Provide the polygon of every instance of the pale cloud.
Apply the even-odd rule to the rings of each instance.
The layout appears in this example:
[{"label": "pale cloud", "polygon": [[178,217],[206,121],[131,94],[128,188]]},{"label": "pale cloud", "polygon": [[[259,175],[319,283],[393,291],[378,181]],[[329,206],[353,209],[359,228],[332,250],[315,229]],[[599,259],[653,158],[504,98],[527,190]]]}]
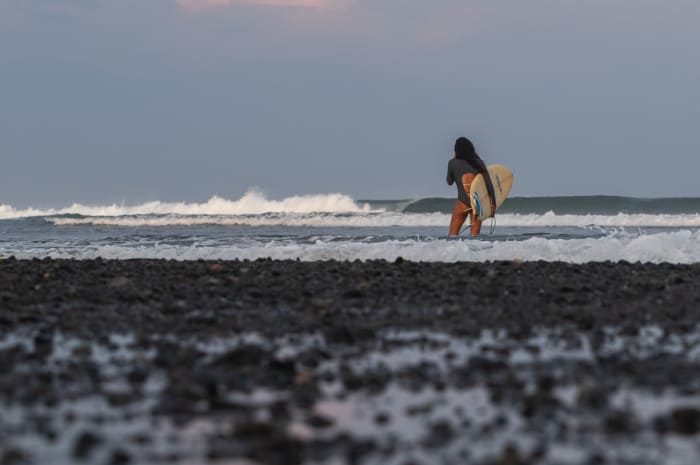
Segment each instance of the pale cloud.
[{"label": "pale cloud", "polygon": [[213,8],[220,7],[228,7],[240,5],[253,5],[285,7],[299,7],[325,9],[337,7],[346,2],[335,0],[177,0],[177,3],[183,8],[192,10]]}]

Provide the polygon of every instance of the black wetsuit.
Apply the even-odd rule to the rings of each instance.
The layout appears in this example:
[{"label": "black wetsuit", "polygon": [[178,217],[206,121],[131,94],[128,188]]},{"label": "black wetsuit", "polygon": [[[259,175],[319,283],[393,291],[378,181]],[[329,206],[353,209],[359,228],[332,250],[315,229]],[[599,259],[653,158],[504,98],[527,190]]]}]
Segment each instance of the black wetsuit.
[{"label": "black wetsuit", "polygon": [[474,155],[470,161],[460,158],[454,158],[449,161],[447,173],[447,184],[451,185],[457,180],[458,200],[464,203],[465,205],[470,206],[469,196],[465,191],[461,180],[464,174],[471,173],[475,175],[479,173],[484,175],[488,192],[490,197],[495,203],[495,195],[492,182],[485,165],[482,159],[478,155]]}]

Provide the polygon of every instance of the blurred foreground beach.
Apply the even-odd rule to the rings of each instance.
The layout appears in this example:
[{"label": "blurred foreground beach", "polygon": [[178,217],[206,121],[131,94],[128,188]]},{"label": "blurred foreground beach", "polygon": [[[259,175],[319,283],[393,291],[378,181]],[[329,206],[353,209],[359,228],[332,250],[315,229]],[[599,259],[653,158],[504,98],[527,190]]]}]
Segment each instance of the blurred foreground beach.
[{"label": "blurred foreground beach", "polygon": [[589,463],[688,464],[700,461],[700,331],[698,320],[700,265],[605,263],[569,264],[553,262],[435,263],[371,261],[364,262],[99,260],[5,260],[0,260],[0,464],[38,463],[155,464],[159,463],[298,464]]}]

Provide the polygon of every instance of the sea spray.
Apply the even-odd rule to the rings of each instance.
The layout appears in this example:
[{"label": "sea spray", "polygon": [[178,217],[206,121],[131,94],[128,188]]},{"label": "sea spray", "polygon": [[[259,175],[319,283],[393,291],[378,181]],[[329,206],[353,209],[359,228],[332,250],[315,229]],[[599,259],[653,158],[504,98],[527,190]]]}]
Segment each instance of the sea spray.
[{"label": "sea spray", "polygon": [[370,205],[357,203],[349,196],[340,193],[299,195],[277,200],[271,200],[257,190],[250,190],[238,200],[229,200],[215,195],[205,202],[199,203],[153,201],[131,206],[114,204],[102,206],[93,206],[76,203],[68,207],[44,210],[35,208],[17,209],[7,205],[0,205],[0,219],[14,219],[27,217],[69,215],[117,217],[131,215],[250,215],[268,213],[303,213],[320,212],[331,213],[370,212]]}]

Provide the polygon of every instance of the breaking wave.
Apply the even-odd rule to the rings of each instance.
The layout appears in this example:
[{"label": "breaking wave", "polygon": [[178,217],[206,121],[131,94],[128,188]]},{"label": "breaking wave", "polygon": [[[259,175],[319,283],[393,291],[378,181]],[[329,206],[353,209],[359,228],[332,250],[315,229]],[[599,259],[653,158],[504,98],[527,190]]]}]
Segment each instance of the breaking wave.
[{"label": "breaking wave", "polygon": [[[0,203],[0,220],[33,217],[49,217],[71,215],[89,217],[154,216],[238,216],[242,215],[331,213],[338,214],[383,212],[387,213],[419,215],[424,214],[450,214],[454,205],[454,199],[444,198],[433,198],[394,200],[355,200],[350,196],[338,193],[293,196],[278,200],[270,199],[254,188],[235,201],[215,196],[204,202],[175,202],[153,201],[131,206],[120,204],[96,206],[79,203],[63,208],[47,209],[30,208],[20,209]],[[590,223],[610,221],[611,216],[619,219],[632,218],[629,225],[640,220],[650,225],[649,218],[654,216],[694,218],[700,215],[700,198],[666,198],[648,199],[608,196],[570,196],[566,197],[511,197],[499,209],[500,217],[513,222],[522,221],[512,218],[535,218],[539,216],[557,218],[558,224],[573,225],[571,217],[583,217],[591,219]],[[182,224],[183,220],[172,220]],[[191,220],[199,223],[202,219]]]},{"label": "breaking wave", "polygon": [[369,212],[372,208],[367,204],[356,203],[350,196],[337,193],[293,196],[278,200],[270,200],[258,191],[250,190],[238,200],[230,200],[214,196],[206,202],[198,203],[154,201],[132,206],[114,204],[106,206],[93,206],[76,203],[68,207],[57,209],[38,209],[34,208],[20,209],[7,205],[0,204],[0,219],[15,219],[31,217],[48,217],[60,215],[78,215],[92,217],[114,217],[140,215],[250,215],[269,213],[340,213]]}]

